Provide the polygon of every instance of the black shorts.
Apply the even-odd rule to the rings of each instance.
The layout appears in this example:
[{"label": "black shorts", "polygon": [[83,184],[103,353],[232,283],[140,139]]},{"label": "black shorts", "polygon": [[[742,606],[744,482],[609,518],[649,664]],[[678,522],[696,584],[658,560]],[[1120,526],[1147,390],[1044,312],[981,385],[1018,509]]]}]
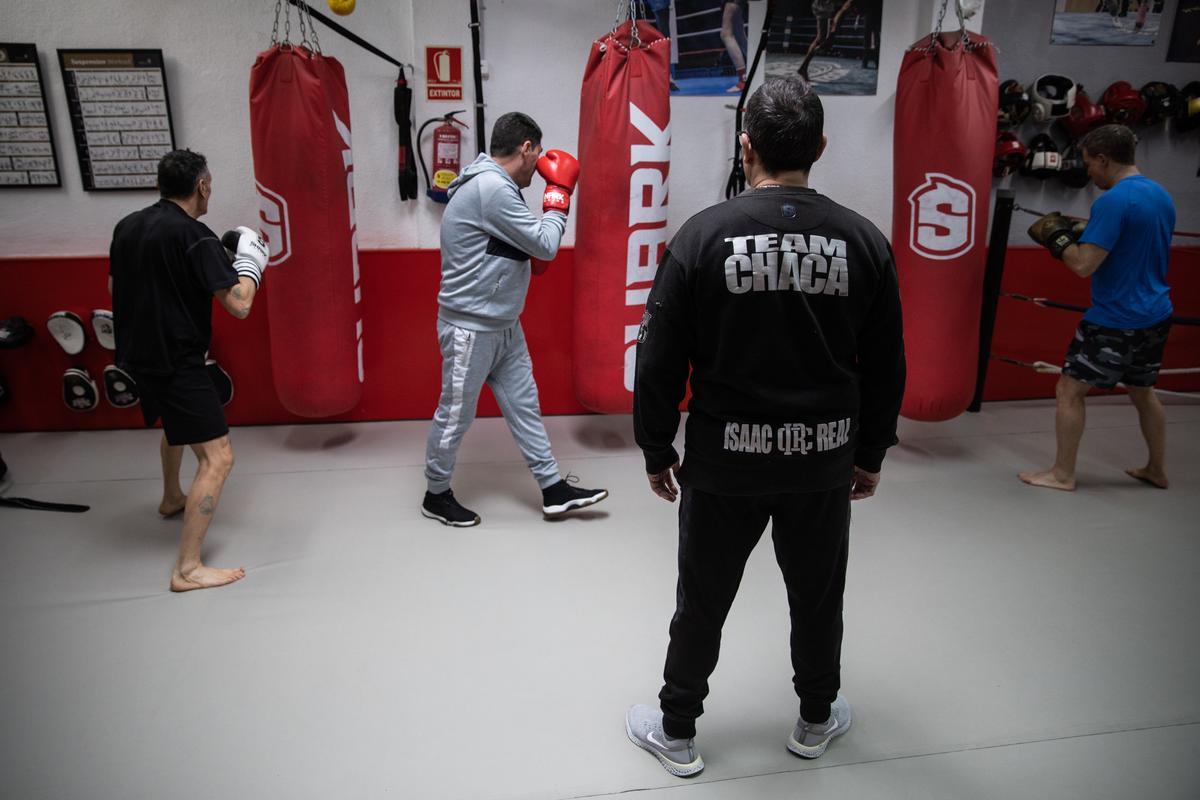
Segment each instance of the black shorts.
[{"label": "black shorts", "polygon": [[196,444],[220,438],[228,433],[228,427],[217,390],[201,358],[198,362],[190,360],[179,366],[173,374],[166,376],[133,374],[140,397],[140,403],[145,423],[149,426],[161,418],[166,439],[171,446]]},{"label": "black shorts", "polygon": [[1081,320],[1068,350],[1063,368],[1063,374],[1098,388],[1113,388],[1118,382],[1135,387],[1150,387],[1156,383],[1171,323],[1169,319],[1151,327],[1140,329],[1114,329]]}]

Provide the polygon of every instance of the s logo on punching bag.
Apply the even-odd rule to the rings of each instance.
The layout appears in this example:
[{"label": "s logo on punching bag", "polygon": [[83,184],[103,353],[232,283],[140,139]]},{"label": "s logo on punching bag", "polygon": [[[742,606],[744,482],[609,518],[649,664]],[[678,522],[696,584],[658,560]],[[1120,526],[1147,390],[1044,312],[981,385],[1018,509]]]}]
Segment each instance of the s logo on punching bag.
[{"label": "s logo on punching bag", "polygon": [[269,247],[269,266],[278,266],[286,261],[291,254],[291,240],[287,201],[283,196],[267,188],[256,180],[255,184],[259,199],[259,233]]},{"label": "s logo on punching bag", "polygon": [[924,182],[907,197],[911,209],[910,244],[912,250],[927,258],[935,260],[949,260],[964,255],[972,249],[974,242],[976,195],[971,185],[942,173],[926,173]]}]

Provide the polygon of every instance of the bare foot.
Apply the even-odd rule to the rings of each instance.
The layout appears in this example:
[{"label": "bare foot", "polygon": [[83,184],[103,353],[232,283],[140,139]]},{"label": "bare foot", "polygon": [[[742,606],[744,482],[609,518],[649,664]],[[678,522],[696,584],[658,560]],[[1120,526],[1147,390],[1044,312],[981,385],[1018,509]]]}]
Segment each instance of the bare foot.
[{"label": "bare foot", "polygon": [[1076,487],[1074,478],[1063,480],[1057,477],[1052,470],[1038,472],[1023,472],[1018,474],[1019,479],[1029,485],[1066,491],[1074,491]]},{"label": "bare foot", "polygon": [[177,497],[164,497],[158,509],[158,513],[165,519],[172,518],[179,515],[185,510],[186,500],[186,495],[181,494]]},{"label": "bare foot", "polygon": [[220,587],[237,581],[245,576],[245,568],[223,569],[201,566],[189,571],[185,576],[177,568],[173,571],[170,584],[171,592],[182,592],[200,589]]},{"label": "bare foot", "polygon": [[1169,481],[1164,473],[1150,471],[1148,468],[1128,468],[1124,472],[1133,478],[1160,489],[1167,489],[1169,486]]}]

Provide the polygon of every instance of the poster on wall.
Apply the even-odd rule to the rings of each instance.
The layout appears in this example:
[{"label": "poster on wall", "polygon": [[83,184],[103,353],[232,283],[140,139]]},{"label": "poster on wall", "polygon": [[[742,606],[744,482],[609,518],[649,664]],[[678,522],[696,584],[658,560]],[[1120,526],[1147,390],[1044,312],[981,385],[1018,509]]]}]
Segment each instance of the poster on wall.
[{"label": "poster on wall", "polygon": [[647,12],[644,16],[664,36],[670,39],[670,90],[672,95],[711,96],[738,95],[744,86],[743,80],[753,55],[748,48],[749,0],[650,0],[644,4]]},{"label": "poster on wall", "polygon": [[462,48],[446,46],[426,46],[426,57],[427,101],[459,101],[463,100]]},{"label": "poster on wall", "polygon": [[61,187],[61,179],[37,51],[35,44],[0,43],[0,188]]},{"label": "poster on wall", "polygon": [[780,0],[776,6],[766,50],[766,78],[801,77],[821,95],[875,95],[877,90],[883,0]]},{"label": "poster on wall", "polygon": [[162,50],[68,50],[60,49],[58,53],[76,147],[85,190],[154,190],[157,180],[157,161],[175,146]]},{"label": "poster on wall", "polygon": [[1200,62],[1200,0],[1179,0],[1172,29],[1167,58],[1168,62]]},{"label": "poster on wall", "polygon": [[1042,0],[1055,3],[1050,44],[1058,45],[1152,46],[1159,33],[1164,0]]}]

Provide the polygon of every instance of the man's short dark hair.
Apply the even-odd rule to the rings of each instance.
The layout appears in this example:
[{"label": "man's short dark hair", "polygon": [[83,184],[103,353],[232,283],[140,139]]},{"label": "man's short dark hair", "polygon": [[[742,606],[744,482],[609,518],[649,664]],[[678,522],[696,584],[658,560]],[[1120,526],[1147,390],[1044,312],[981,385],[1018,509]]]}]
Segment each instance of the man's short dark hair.
[{"label": "man's short dark hair", "polygon": [[197,183],[208,171],[206,158],[202,155],[186,149],[181,149],[168,152],[160,159],[157,169],[157,182],[161,197],[171,199],[186,199],[196,191]]},{"label": "man's short dark hair", "polygon": [[823,132],[823,106],[818,96],[810,91],[804,82],[795,78],[777,78],[767,81],[752,94],[746,106],[743,128],[767,172],[771,174],[796,170],[809,171],[819,154]]},{"label": "man's short dark hair", "polygon": [[494,157],[510,156],[519,150],[525,141],[531,141],[535,146],[541,143],[542,131],[533,119],[527,115],[519,112],[509,112],[499,117],[494,124],[489,147],[490,155]]},{"label": "man's short dark hair", "polygon": [[1129,127],[1118,124],[1107,124],[1089,131],[1080,142],[1080,146],[1091,157],[1106,156],[1111,161],[1125,165],[1134,165],[1137,137]]}]

